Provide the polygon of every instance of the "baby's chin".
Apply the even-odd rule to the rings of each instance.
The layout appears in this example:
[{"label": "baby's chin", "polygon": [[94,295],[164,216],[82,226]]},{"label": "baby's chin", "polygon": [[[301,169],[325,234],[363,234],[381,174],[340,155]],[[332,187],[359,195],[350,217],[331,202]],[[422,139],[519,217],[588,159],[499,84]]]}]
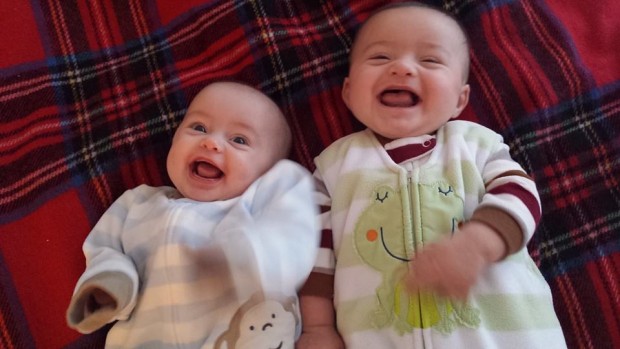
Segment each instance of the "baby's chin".
[{"label": "baby's chin", "polygon": [[412,132],[408,133],[402,132],[381,132],[374,131],[376,137],[381,144],[384,145],[398,139],[421,136],[426,134],[428,133],[420,133]]},{"label": "baby's chin", "polygon": [[196,193],[194,193],[189,195],[185,195],[185,197],[191,199],[195,201],[204,202],[208,202],[225,201],[233,198],[239,195],[220,193],[214,193],[210,192],[208,193],[203,193],[196,195]]},{"label": "baby's chin", "polygon": [[222,193],[218,191],[212,190],[208,190],[192,188],[181,188],[177,187],[177,189],[183,198],[189,199],[194,201],[203,202],[210,202],[227,200],[227,196]]}]

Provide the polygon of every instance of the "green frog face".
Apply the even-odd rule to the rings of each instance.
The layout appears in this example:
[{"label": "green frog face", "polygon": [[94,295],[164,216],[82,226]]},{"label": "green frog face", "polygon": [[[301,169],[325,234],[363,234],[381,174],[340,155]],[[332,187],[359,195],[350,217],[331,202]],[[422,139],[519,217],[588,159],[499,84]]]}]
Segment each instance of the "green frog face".
[{"label": "green frog face", "polygon": [[359,220],[355,232],[355,242],[358,253],[363,260],[369,265],[378,271],[385,272],[392,271],[400,266],[403,266],[409,260],[403,239],[403,224],[402,205],[400,196],[391,188],[387,186],[381,186],[374,191],[373,196],[373,200],[369,207],[364,211]]},{"label": "green frog face", "polygon": [[[365,263],[382,274],[382,282],[376,290],[377,304],[372,321],[374,326],[382,327],[392,323],[399,333],[409,332],[414,328],[423,328],[434,327],[443,332],[450,332],[457,323],[475,326],[479,321],[475,311],[468,306],[455,306],[449,301],[438,298],[428,293],[410,294],[405,290],[402,280],[408,270],[410,257],[413,253],[416,242],[422,245],[428,241],[433,241],[443,235],[454,233],[463,213],[463,200],[455,194],[453,187],[443,182],[428,184],[414,184],[412,188],[400,192],[388,186],[379,186],[373,191],[371,204],[361,214],[354,231],[354,240],[356,252]],[[411,229],[405,227],[405,219],[410,219],[415,228]],[[404,204],[410,207],[411,212],[403,212]],[[416,230],[416,233],[406,230]],[[418,233],[418,238],[413,237]]]}]

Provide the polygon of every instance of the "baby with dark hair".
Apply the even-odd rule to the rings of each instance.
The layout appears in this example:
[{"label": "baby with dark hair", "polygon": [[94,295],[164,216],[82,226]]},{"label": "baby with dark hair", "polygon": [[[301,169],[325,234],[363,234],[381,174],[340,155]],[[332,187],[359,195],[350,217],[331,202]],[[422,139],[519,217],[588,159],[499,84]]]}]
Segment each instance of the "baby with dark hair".
[{"label": "baby with dark hair", "polygon": [[563,333],[555,313],[549,287],[529,255],[526,247],[541,217],[541,206],[535,183],[510,155],[509,148],[498,133],[475,123],[456,119],[468,103],[470,87],[467,83],[469,64],[469,46],[465,32],[455,19],[445,12],[420,3],[401,3],[386,7],[371,15],[358,32],[350,54],[350,68],[342,89],[343,100],[352,113],[368,129],[347,136],[333,143],[314,160],[323,237],[315,268],[301,292],[303,331],[297,348],[545,348],[566,348]]}]

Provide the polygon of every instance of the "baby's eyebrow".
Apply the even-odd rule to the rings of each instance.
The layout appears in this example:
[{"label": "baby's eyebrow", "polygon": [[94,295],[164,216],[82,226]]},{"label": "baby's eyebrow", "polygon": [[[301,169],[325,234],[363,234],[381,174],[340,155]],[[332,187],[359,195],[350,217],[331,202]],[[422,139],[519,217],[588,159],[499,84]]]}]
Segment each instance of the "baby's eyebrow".
[{"label": "baby's eyebrow", "polygon": [[256,136],[257,132],[254,126],[246,122],[240,121],[236,121],[231,123],[235,131],[235,133],[240,133],[247,136],[254,137]]},{"label": "baby's eyebrow", "polygon": [[[362,54],[367,54],[372,51],[381,49],[388,48],[396,43],[389,40],[382,40],[378,41],[372,42],[365,46],[361,47],[359,53]],[[444,45],[437,43],[433,41],[423,41],[416,44],[419,48],[427,50],[434,50],[442,52],[446,54],[451,54],[450,50]]]},{"label": "baby's eyebrow", "polygon": [[201,118],[208,118],[209,116],[209,114],[201,111],[199,110],[193,110],[191,111],[187,111],[183,118],[183,121],[192,119]]},{"label": "baby's eyebrow", "polygon": [[425,48],[423,49],[428,49],[441,51],[445,53],[450,53],[450,50],[443,45],[435,42],[429,41],[424,41],[419,43],[420,47]]},{"label": "baby's eyebrow", "polygon": [[391,41],[386,40],[382,40],[380,41],[372,42],[369,44],[363,47],[361,47],[361,49],[360,53],[364,54],[374,49],[385,47],[389,46],[390,42]]}]

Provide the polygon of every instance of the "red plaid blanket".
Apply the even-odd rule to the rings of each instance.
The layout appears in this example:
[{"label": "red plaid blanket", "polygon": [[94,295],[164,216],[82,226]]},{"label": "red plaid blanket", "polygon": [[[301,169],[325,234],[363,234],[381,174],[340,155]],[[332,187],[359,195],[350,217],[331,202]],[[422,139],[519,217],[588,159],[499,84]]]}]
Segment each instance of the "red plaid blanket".
[{"label": "red plaid blanket", "polygon": [[[347,52],[356,29],[371,11],[387,1],[291,1],[107,0],[81,1],[44,0],[40,1],[0,1],[0,348],[102,347],[106,329],[84,337],[66,328],[64,315],[74,284],[85,266],[80,244],[106,208],[125,190],[143,183],[158,185],[170,183],[165,174],[165,158],[172,134],[192,97],[205,83],[222,78],[236,78],[264,90],[283,108],[292,126],[295,142],[293,158],[313,170],[312,158],[335,139],[359,129],[340,99],[341,82],[347,71]],[[615,0],[579,1],[547,0],[428,1],[446,8],[461,18],[472,39],[472,100],[463,118],[475,120],[502,133],[512,149],[513,155],[537,180],[543,204],[542,222],[529,248],[554,292],[555,306],[571,348],[620,348],[620,49],[620,7]]]}]

